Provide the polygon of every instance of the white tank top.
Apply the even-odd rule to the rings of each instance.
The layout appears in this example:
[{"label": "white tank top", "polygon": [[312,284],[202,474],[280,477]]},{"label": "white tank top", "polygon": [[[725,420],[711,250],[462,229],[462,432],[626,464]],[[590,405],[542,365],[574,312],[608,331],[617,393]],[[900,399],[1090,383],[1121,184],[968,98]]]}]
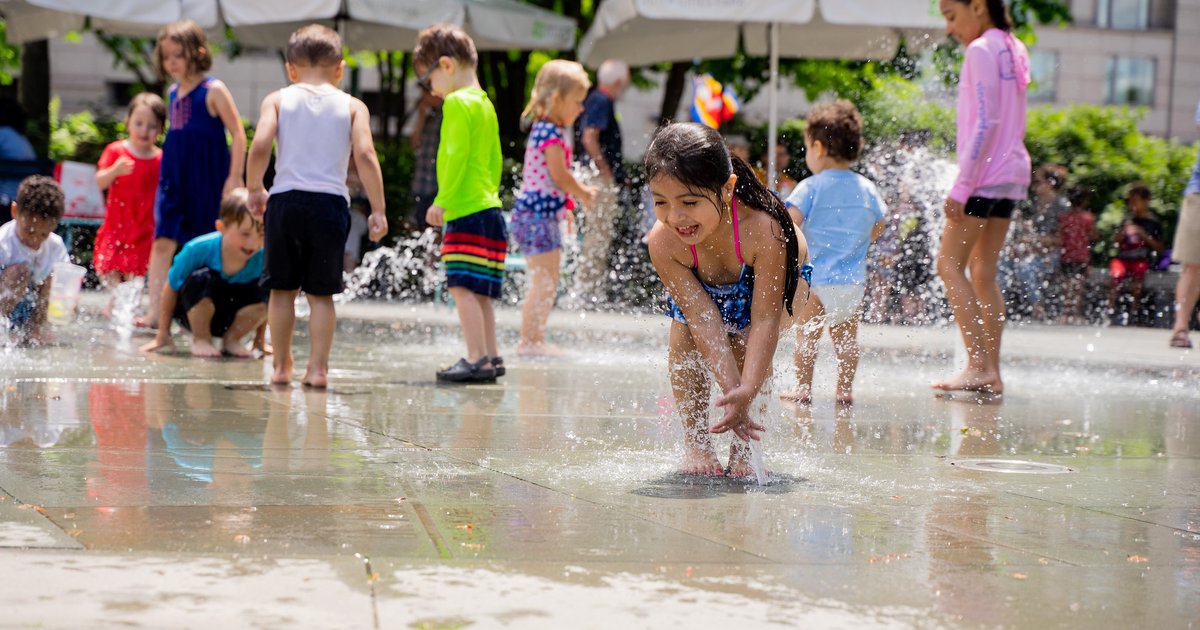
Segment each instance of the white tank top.
[{"label": "white tank top", "polygon": [[351,150],[351,96],[330,84],[316,85],[297,83],[282,89],[278,120],[276,174],[270,193],[274,194],[289,191],[304,191],[339,195],[350,201],[346,180]]}]

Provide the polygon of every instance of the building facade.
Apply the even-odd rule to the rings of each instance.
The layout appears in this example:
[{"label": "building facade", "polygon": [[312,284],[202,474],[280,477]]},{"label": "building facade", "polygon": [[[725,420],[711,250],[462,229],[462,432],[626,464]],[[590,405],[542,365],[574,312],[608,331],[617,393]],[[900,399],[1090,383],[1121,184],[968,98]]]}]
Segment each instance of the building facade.
[{"label": "building facade", "polygon": [[1140,128],[1147,133],[1192,142],[1200,138],[1195,119],[1197,104],[1200,100],[1200,0],[1070,0],[1074,23],[1066,28],[1042,27],[1036,30],[1038,38],[1030,53],[1035,84],[1030,94],[1030,103],[1122,105],[1145,107],[1147,111]]}]

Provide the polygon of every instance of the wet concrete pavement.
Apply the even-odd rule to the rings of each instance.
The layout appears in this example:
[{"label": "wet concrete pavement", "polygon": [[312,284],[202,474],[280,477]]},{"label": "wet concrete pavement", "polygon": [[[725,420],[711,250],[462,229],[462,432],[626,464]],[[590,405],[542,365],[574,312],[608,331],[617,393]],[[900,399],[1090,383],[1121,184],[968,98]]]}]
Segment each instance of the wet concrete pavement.
[{"label": "wet concrete pavement", "polygon": [[[85,323],[51,349],[0,350],[0,567],[7,604],[0,625],[54,627],[101,625],[383,627],[387,628],[673,626],[1017,626],[1188,627],[1200,620],[1200,366],[1196,353],[1168,352],[1163,331],[1028,328],[1009,335],[1008,395],[1002,400],[933,398],[923,385],[949,369],[950,329],[867,328],[854,409],[835,408],[829,352],[823,354],[812,408],[769,405],[764,451],[771,484],[685,478],[674,471],[682,453],[665,370],[662,323],[654,317],[555,314],[555,335],[571,344],[571,358],[550,362],[508,358],[510,373],[495,386],[435,386],[432,371],[458,355],[459,346],[446,309],[348,304],[335,346],[331,390],[267,389],[263,362],[138,356],[133,340]],[[977,472],[958,466],[971,458],[1020,460],[1072,469],[1060,474]],[[787,346],[777,357],[776,391],[788,386]],[[513,313],[503,313],[500,326],[511,342]]]}]

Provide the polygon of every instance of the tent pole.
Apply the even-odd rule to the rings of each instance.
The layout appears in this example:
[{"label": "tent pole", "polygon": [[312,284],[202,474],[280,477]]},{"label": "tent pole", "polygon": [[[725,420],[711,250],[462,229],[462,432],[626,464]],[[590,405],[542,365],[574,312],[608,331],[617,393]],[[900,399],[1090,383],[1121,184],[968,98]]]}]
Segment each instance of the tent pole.
[{"label": "tent pole", "polygon": [[769,27],[769,53],[770,57],[769,66],[769,112],[767,184],[772,191],[776,190],[776,178],[777,174],[776,151],[778,127],[778,89],[779,43],[779,22],[772,22]]}]

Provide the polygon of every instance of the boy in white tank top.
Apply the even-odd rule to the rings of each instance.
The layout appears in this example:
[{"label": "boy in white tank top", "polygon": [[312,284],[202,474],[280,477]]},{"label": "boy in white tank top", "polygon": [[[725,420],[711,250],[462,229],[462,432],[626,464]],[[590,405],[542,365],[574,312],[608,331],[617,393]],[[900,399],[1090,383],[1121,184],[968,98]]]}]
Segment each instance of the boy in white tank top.
[{"label": "boy in white tank top", "polygon": [[[310,355],[302,384],[313,387],[326,387],[329,359],[336,321],[333,295],[342,292],[343,249],[350,223],[346,182],[349,160],[353,158],[372,209],[368,222],[370,240],[379,241],[387,232],[382,177],[370,129],[370,116],[366,105],[337,88],[344,71],[341,36],[327,27],[315,24],[299,28],[289,39],[287,50],[287,73],[293,84],[264,98],[246,173],[252,209],[265,223],[263,284],[271,290],[267,318],[274,350],[272,384],[289,384],[293,370],[292,337],[295,321],[294,300],[303,289],[310,306]],[[277,142],[276,176],[269,195],[262,184],[272,147]]]}]

